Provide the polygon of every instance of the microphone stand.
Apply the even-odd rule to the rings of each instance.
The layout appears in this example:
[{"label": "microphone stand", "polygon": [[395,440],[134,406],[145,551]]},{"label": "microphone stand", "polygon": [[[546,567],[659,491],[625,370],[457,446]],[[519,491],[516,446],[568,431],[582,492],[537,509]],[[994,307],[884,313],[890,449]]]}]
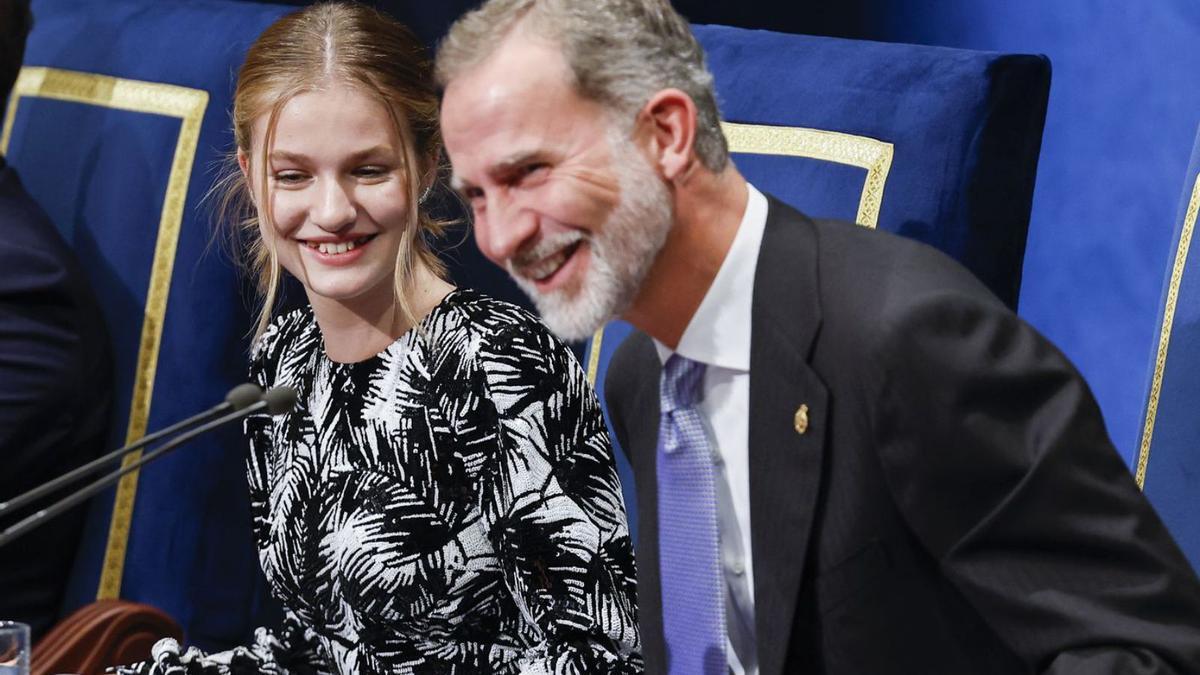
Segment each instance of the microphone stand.
[{"label": "microphone stand", "polygon": [[63,475],[24,493],[8,501],[0,502],[0,516],[19,508],[99,470],[130,452],[155,442],[165,437],[229,410],[240,410],[262,399],[263,395],[262,391],[258,386],[247,383],[234,387],[227,395],[225,401],[205,411],[141,438],[134,442],[91,461]]},{"label": "microphone stand", "polygon": [[123,476],[138,469],[199,435],[233,421],[265,410],[274,416],[291,410],[296,400],[296,392],[288,387],[276,387],[265,393],[260,401],[212,420],[180,435],[141,457],[138,461],[110,473],[46,508],[38,511],[0,532],[0,546],[7,544],[47,520],[57,516],[89,498],[116,482]]}]

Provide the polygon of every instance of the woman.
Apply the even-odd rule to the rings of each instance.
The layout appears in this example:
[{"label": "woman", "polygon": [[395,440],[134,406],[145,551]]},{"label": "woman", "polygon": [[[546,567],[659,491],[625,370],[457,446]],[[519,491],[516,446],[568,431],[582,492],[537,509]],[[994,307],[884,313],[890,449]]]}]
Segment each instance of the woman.
[{"label": "woman", "polygon": [[[260,387],[291,386],[300,394],[296,410],[282,417],[254,417],[246,424],[251,448],[248,466],[254,530],[263,570],[287,614],[281,631],[259,630],[253,646],[210,656],[163,641],[142,671],[251,672],[640,672],[633,556],[608,438],[597,402],[573,356],[531,314],[475,292],[450,287],[426,241],[440,229],[420,205],[436,178],[440,148],[435,90],[423,48],[407,29],[366,6],[338,3],[316,5],[276,21],[252,46],[239,75],[233,112],[238,168],[225,183],[227,209],[239,214],[254,241],[250,254],[264,297],[250,370]],[[283,270],[302,282],[310,306],[271,318]]]}]

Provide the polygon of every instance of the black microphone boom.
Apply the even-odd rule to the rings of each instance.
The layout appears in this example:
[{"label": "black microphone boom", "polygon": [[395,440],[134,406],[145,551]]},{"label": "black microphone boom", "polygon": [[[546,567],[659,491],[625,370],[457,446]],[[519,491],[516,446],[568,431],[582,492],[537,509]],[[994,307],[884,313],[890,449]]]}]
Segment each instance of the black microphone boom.
[{"label": "black microphone boom", "polygon": [[37,499],[94,473],[131,452],[165,437],[226,412],[241,410],[261,400],[264,396],[260,387],[250,383],[245,383],[235,387],[228,392],[223,402],[205,411],[181,421],[166,428],[143,437],[132,443],[109,453],[14,498],[0,503],[0,516],[19,508]]},{"label": "black microphone boom", "polygon": [[144,455],[136,462],[112,472],[44,509],[40,510],[0,532],[0,547],[8,543],[47,520],[59,515],[96,494],[117,481],[123,476],[138,469],[195,437],[228,423],[264,411],[272,415],[279,415],[291,410],[297,398],[296,392],[289,387],[275,387],[260,396],[258,401],[239,409],[234,410],[183,433]]}]

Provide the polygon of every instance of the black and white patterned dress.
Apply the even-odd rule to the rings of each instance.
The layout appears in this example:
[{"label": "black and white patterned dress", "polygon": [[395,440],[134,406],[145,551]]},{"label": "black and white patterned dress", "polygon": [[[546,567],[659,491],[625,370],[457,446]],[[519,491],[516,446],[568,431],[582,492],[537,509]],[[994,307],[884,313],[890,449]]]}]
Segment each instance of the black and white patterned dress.
[{"label": "black and white patterned dress", "polygon": [[609,441],[597,401],[572,353],[525,310],[465,289],[449,294],[420,324],[373,358],[352,365],[329,361],[310,308],[276,319],[256,346],[251,372],[260,387],[289,385],[299,392],[297,409],[281,417],[254,416],[246,425],[251,447],[248,468],[254,533],[265,575],[288,612],[282,631],[258,630],[254,645],[208,656],[193,649],[181,656],[172,644],[156,646],[156,672],[201,672],[486,673],[628,673],[641,671],[633,552]]}]

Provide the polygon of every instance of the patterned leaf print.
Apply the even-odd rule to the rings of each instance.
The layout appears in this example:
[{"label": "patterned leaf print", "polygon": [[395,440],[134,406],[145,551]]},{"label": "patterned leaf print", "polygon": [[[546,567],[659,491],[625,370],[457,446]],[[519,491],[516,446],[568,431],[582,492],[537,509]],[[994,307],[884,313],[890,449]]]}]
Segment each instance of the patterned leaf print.
[{"label": "patterned leaf print", "polygon": [[141,672],[216,673],[247,672],[434,673],[641,673],[637,624],[635,570],[621,493],[598,403],[572,353],[527,312],[471,291],[454,291],[415,328],[373,358],[352,365],[330,362],[310,309],[298,310],[275,320],[255,347],[250,374],[260,386],[290,385],[300,394],[295,410],[279,418],[253,417],[245,423],[251,449],[247,462],[255,537],[266,578],[289,612],[282,631],[259,630],[254,646],[216,655],[167,649],[156,663],[143,664]]}]

